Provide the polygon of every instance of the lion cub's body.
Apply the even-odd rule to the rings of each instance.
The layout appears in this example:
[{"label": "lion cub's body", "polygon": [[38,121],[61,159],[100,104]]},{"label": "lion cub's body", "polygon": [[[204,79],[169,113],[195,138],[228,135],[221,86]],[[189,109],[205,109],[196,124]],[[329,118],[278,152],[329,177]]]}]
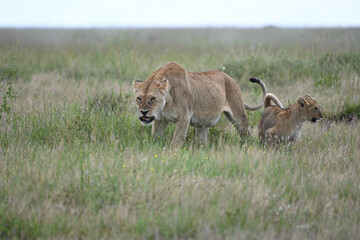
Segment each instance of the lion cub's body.
[{"label": "lion cub's body", "polygon": [[[261,142],[271,144],[283,142],[296,142],[301,134],[301,129],[304,122],[307,121],[315,122],[323,117],[318,103],[311,96],[307,95],[303,97],[299,97],[297,101],[288,108],[283,109],[282,105],[278,98],[274,95],[269,93],[265,96],[264,105],[264,109],[258,125],[258,132]],[[271,100],[275,102],[276,106],[270,104]]]},{"label": "lion cub's body", "polygon": [[[157,70],[144,82],[136,79],[133,83],[134,91],[136,96],[140,121],[145,125],[149,125],[153,123],[152,128],[152,134],[156,137],[161,137],[163,134],[168,122],[175,122],[177,126],[170,146],[177,146],[183,143],[185,139],[189,125],[191,125],[195,127],[197,137],[201,143],[206,143],[209,128],[215,125],[220,118],[223,111],[228,120],[233,123],[237,130],[243,135],[248,134],[248,122],[245,109],[254,110],[261,108],[263,104],[253,107],[247,106],[243,100],[241,91],[239,87],[233,79],[225,73],[218,71],[214,71],[194,73],[188,72],[179,64],[174,62],[170,62]],[[262,86],[265,95],[266,91],[265,86],[260,80],[254,81]]]}]

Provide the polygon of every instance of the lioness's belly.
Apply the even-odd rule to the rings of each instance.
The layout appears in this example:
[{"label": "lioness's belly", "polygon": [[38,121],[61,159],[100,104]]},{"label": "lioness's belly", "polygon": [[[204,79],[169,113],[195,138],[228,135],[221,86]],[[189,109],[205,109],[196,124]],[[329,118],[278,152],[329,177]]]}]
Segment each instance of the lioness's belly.
[{"label": "lioness's belly", "polygon": [[198,117],[194,116],[191,118],[190,125],[194,126],[195,127],[211,127],[215,125],[219,120],[221,115],[219,114],[217,117],[205,118]]},{"label": "lioness's belly", "polygon": [[[195,127],[211,127],[215,125],[219,120],[221,116],[221,113],[217,114],[213,114],[215,113],[208,115],[200,115],[192,114],[191,118],[190,119],[190,125],[194,126]],[[161,120],[162,119],[166,119],[168,121],[173,122],[177,122],[179,118],[179,116],[177,113],[173,112],[168,112],[162,111],[159,116]]]}]

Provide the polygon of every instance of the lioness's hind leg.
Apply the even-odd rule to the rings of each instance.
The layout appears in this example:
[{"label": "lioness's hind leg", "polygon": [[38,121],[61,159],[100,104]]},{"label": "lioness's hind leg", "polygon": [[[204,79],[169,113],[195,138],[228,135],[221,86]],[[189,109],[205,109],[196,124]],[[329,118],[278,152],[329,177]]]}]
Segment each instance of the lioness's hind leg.
[{"label": "lioness's hind leg", "polygon": [[248,126],[248,122],[245,110],[241,111],[240,109],[240,111],[236,111],[237,114],[233,114],[233,113],[227,111],[225,112],[224,113],[226,117],[234,126],[241,136],[247,136],[249,135]]},{"label": "lioness's hind leg", "polygon": [[207,145],[208,141],[208,138],[209,128],[205,128],[197,127],[195,129],[195,134],[198,141],[200,145]]}]

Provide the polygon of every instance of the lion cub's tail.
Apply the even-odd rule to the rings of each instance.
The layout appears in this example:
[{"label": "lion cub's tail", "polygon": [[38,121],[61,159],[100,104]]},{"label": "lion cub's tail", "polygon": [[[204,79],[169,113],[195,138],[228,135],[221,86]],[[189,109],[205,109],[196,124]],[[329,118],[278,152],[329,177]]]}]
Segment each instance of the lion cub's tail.
[{"label": "lion cub's tail", "polygon": [[264,99],[264,108],[268,108],[267,107],[271,106],[271,101],[273,101],[278,107],[283,108],[283,106],[279,99],[273,94],[271,93],[267,93]]},{"label": "lion cub's tail", "polygon": [[261,108],[263,105],[266,93],[267,93],[267,90],[264,83],[261,80],[257,78],[251,77],[249,80],[254,83],[256,83],[260,85],[263,91],[263,99],[261,104],[254,106],[250,106],[246,104],[243,105],[245,105],[245,109],[250,111],[254,111]]}]

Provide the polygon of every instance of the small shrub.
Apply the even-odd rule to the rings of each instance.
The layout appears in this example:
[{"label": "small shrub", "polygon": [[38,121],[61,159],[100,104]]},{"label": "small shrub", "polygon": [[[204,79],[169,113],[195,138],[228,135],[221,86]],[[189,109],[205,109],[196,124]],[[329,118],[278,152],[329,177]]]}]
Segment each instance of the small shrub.
[{"label": "small shrub", "polygon": [[129,104],[130,94],[127,95],[117,94],[113,92],[104,92],[89,97],[85,102],[82,108],[81,113],[74,115],[75,118],[70,126],[73,129],[70,131],[75,131],[75,135],[79,138],[92,138],[94,137],[103,139],[109,137],[111,133],[109,129],[112,129],[117,132],[124,128],[128,114],[130,110],[128,108]]},{"label": "small shrub", "polygon": [[92,97],[89,97],[84,107],[84,111],[91,112],[102,110],[109,111],[114,111],[121,112],[128,109],[129,101],[131,96],[128,93],[127,95],[117,94],[113,92],[107,92],[103,93],[99,93]]},{"label": "small shrub", "polygon": [[5,93],[2,97],[2,101],[0,107],[0,120],[2,119],[2,115],[9,112],[11,108],[10,106],[11,100],[15,98],[14,92],[13,89],[13,85],[12,87],[11,82],[8,82],[7,85],[7,89]]},{"label": "small shrub", "polygon": [[329,120],[340,121],[350,121],[348,122],[355,120],[360,119],[360,103],[353,103],[345,102],[340,111],[327,117]]}]

